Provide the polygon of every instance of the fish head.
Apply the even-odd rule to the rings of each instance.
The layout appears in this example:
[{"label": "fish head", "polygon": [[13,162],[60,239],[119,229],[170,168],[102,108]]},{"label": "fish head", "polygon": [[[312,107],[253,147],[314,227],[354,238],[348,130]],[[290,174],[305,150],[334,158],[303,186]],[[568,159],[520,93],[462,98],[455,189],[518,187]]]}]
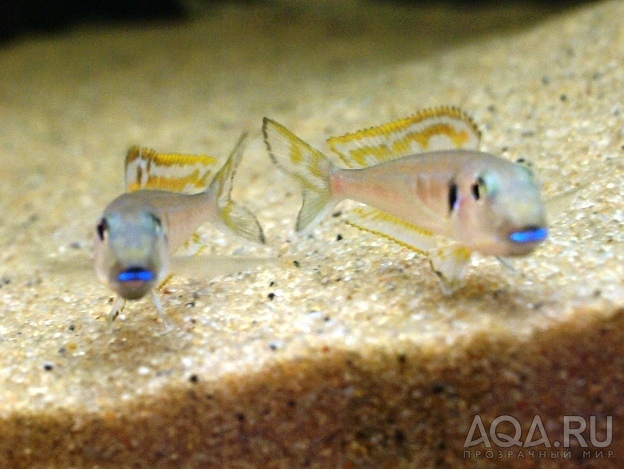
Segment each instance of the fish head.
[{"label": "fish head", "polygon": [[488,163],[471,167],[457,175],[455,180],[456,201],[451,213],[453,237],[464,244],[470,249],[484,254],[500,256],[522,256],[530,253],[547,238],[548,232],[545,210],[538,186],[528,168],[519,164],[493,157]]},{"label": "fish head", "polygon": [[141,204],[135,204],[130,200],[123,200],[124,203],[112,203],[106,210],[96,226],[94,238],[94,248],[95,268],[98,279],[122,297],[129,300],[139,299],[158,286],[167,277],[169,266],[169,258],[166,232],[159,214],[150,207],[146,207]]}]

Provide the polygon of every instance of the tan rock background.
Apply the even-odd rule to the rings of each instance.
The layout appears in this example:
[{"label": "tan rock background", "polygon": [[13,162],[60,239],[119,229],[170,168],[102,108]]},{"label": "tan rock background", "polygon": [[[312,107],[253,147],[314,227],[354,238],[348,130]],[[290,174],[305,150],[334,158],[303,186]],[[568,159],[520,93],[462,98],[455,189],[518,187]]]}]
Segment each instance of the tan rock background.
[{"label": "tan rock background", "polygon": [[[559,13],[514,7],[457,11],[434,7],[403,7],[357,2],[218,7],[190,23],[100,30],[86,29],[13,43],[0,50],[0,447],[0,467],[617,467],[624,456],[624,249],[624,4],[613,0]],[[344,225],[342,214],[354,205],[346,202],[309,237],[300,239],[291,233],[299,201],[297,186],[270,165],[258,132],[263,115],[274,117],[321,150],[327,137],[374,125],[440,104],[459,105],[483,127],[485,149],[510,159],[525,158],[532,163],[548,199],[577,186],[580,190],[551,216],[551,239],[531,257],[514,261],[515,275],[490,258],[477,258],[462,290],[450,297],[443,296],[426,260],[396,245]],[[215,254],[279,255],[284,260],[254,271],[216,278],[174,278],[161,298],[177,329],[165,335],[149,300],[130,304],[111,335],[104,326],[112,295],[90,275],[91,230],[102,208],[122,191],[122,157],[130,144],[139,143],[161,150],[226,155],[242,130],[253,132],[234,196],[258,213],[270,243],[264,250],[239,246],[208,225],[201,232]],[[606,416],[613,416],[612,442],[602,453],[574,444],[568,449],[540,446],[486,456],[484,444],[475,446],[467,456],[463,446],[475,414],[488,426],[497,416],[512,415],[521,423],[523,442],[534,417],[539,415],[551,443],[562,442],[562,416],[598,417],[598,441],[607,437]]]}]

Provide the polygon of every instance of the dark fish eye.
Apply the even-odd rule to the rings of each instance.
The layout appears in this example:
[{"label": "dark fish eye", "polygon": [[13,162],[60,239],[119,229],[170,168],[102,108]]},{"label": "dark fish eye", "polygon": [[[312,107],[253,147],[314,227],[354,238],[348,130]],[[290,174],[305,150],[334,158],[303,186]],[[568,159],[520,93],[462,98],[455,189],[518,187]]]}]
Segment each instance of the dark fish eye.
[{"label": "dark fish eye", "polygon": [[160,228],[162,227],[162,223],[160,218],[157,216],[153,214],[150,214],[151,217],[157,227]]},{"label": "dark fish eye", "polygon": [[471,187],[471,192],[474,200],[479,200],[486,195],[487,190],[485,181],[480,175],[476,180],[476,181]]},{"label": "dark fish eye", "polygon": [[164,237],[164,239],[167,243],[167,233],[163,230],[162,223],[161,219],[156,215],[152,213],[149,214],[154,224],[154,230],[157,235],[161,235],[161,233]]},{"label": "dark fish eye", "polygon": [[453,212],[454,209],[457,201],[458,189],[457,185],[453,181],[449,186],[449,193],[448,197],[449,207],[449,212]]},{"label": "dark fish eye", "polygon": [[105,234],[108,230],[108,224],[106,218],[103,217],[98,223],[96,226],[96,230],[99,238],[102,242],[104,240]]},{"label": "dark fish eye", "polygon": [[526,168],[527,170],[531,171],[532,166],[533,168],[533,163],[530,161],[522,157],[519,158],[515,160],[516,163]]},{"label": "dark fish eye", "polygon": [[471,187],[471,191],[474,199],[477,200],[479,200],[480,196],[479,189],[479,185],[477,184],[473,184]]}]

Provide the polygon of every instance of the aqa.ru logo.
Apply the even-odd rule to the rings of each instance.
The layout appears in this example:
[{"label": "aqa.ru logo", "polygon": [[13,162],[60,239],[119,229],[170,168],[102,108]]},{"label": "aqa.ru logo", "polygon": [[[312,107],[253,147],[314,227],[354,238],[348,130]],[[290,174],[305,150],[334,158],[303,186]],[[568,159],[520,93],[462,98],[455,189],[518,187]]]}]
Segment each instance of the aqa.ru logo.
[{"label": "aqa.ru logo", "polygon": [[[505,415],[495,418],[491,423],[487,432],[480,415],[476,415],[473,420],[464,443],[464,458],[477,458],[484,457],[489,459],[503,457],[512,457],[517,458],[530,457],[571,458],[570,450],[572,440],[576,440],[575,448],[590,448],[583,434],[588,426],[585,418],[578,416],[563,416],[562,429],[563,441],[550,439],[539,415],[534,416],[526,436],[522,439],[522,429],[518,420],[512,416]],[[589,439],[592,448],[606,448],[611,444],[613,431],[612,424],[612,416],[606,416],[605,429],[604,436],[601,441],[597,435],[597,416],[589,416]],[[604,451],[583,451],[582,457],[613,458],[613,451]],[[498,448],[533,448],[525,453],[521,450],[495,451],[490,449],[494,445]],[[506,433],[499,431],[499,426],[504,423],[511,424],[513,430]],[[465,449],[481,445],[491,450],[482,451]],[[555,450],[548,453],[544,448],[562,448],[562,451]],[[509,429],[509,424],[504,426]]]}]

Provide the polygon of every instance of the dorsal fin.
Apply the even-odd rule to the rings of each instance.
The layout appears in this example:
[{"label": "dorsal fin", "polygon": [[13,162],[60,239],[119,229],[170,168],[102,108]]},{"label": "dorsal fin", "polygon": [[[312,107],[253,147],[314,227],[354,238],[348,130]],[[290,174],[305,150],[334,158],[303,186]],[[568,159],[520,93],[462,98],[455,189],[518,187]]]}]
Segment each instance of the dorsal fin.
[{"label": "dorsal fin", "polygon": [[168,153],[158,153],[151,149],[134,146],[128,150],[125,162],[125,177],[126,187],[129,192],[141,189],[156,189],[189,194],[197,193],[205,190],[214,175],[218,160],[210,156]]},{"label": "dorsal fin", "polygon": [[410,117],[342,136],[329,138],[327,142],[330,147],[341,159],[348,168],[363,168],[373,166],[380,163],[423,152],[456,149],[477,150],[479,145],[481,134],[473,120],[458,108],[447,106],[422,110]]},{"label": "dorsal fin", "polygon": [[399,218],[382,211],[369,207],[359,207],[349,212],[346,223],[362,230],[384,237],[410,249],[426,255],[432,249],[436,247],[437,242],[432,232],[418,227]]}]

